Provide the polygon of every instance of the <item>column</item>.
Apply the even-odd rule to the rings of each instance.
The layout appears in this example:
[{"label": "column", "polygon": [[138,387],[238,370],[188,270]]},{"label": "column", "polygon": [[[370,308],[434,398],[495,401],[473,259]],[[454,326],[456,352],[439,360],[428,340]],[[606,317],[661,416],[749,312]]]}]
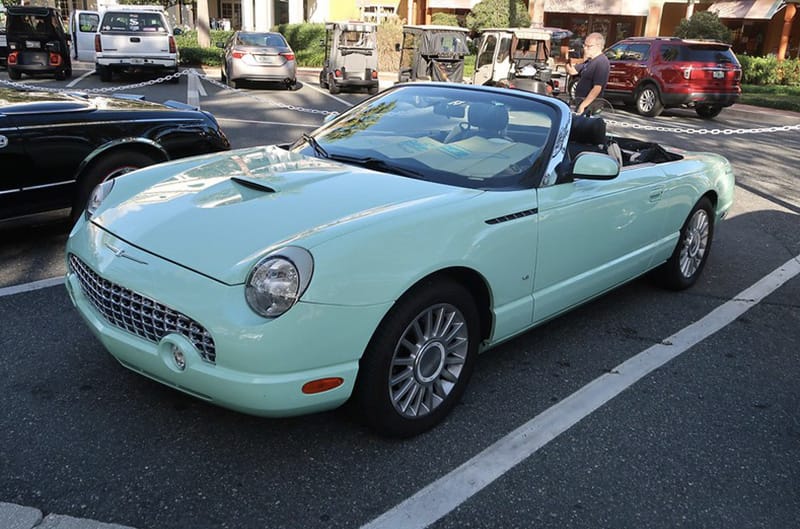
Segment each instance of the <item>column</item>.
[{"label": "column", "polygon": [[792,23],[796,13],[796,4],[788,2],[785,8],[784,19],[777,57],[777,61],[783,61],[785,58],[791,31],[792,27]]},{"label": "column", "polygon": [[241,29],[245,31],[252,31],[255,27],[253,0],[241,0],[241,7],[242,25]]},{"label": "column", "polygon": [[255,5],[255,27],[256,31],[270,31],[275,23],[274,10],[274,0],[256,0]]},{"label": "column", "polygon": [[304,17],[303,8],[303,0],[289,0],[289,24],[298,24],[304,22],[303,17]]}]

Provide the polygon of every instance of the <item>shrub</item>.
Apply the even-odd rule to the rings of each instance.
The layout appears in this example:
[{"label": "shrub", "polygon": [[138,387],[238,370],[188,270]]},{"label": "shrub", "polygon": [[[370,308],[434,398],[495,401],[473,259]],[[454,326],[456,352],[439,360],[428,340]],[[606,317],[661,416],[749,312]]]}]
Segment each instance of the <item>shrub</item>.
[{"label": "shrub", "polygon": [[460,26],[458,16],[454,14],[441,12],[437,12],[432,15],[431,20],[431,24],[435,25],[456,26]]},{"label": "shrub", "polygon": [[689,20],[683,19],[675,29],[674,36],[686,39],[710,39],[717,40],[728,43],[732,43],[732,34],[729,28],[722,23],[716,13],[711,11],[700,11],[695,13]]},{"label": "shrub", "polygon": [[217,42],[225,43],[233,33],[233,31],[211,30],[211,47],[207,48],[199,47],[196,30],[189,30],[175,37],[176,43],[180,52],[181,64],[186,65],[198,65],[219,66],[222,62],[223,53],[221,48],[217,47]]},{"label": "shrub", "polygon": [[517,27],[528,27],[531,22],[530,16],[527,8],[522,0],[514,0],[515,15],[512,17],[510,12],[511,2],[508,0],[483,0],[475,5],[466,18],[466,26],[475,33],[482,28]]},{"label": "shrub", "polygon": [[396,44],[402,44],[402,21],[396,17],[391,19],[386,20],[378,26],[377,35],[378,61],[378,67],[379,71],[398,71],[400,62],[400,52],[396,51]]},{"label": "shrub", "polygon": [[775,56],[760,57],[753,57],[741,54],[738,58],[742,66],[742,83],[756,85],[791,85],[795,86],[800,85],[800,59],[789,59],[779,62]]},{"label": "shrub", "polygon": [[325,28],[324,24],[301,23],[303,24],[282,24],[277,27],[277,31],[284,35],[292,49],[295,53],[298,66],[319,67],[323,65],[325,53],[324,46],[325,32]]}]

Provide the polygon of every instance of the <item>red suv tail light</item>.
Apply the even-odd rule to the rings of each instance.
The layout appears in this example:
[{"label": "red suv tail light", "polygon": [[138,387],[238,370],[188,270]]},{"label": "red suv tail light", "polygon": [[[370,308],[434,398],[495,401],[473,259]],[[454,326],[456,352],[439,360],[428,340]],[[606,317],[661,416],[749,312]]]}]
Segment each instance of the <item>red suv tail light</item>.
[{"label": "red suv tail light", "polygon": [[18,51],[15,51],[10,53],[7,57],[7,64],[12,65],[16,65],[18,61]]},{"label": "red suv tail light", "polygon": [[169,53],[177,53],[177,49],[175,40],[173,36],[169,36]]},{"label": "red suv tail light", "polygon": [[295,58],[295,53],[285,52],[280,54],[282,56],[288,61],[294,60]]},{"label": "red suv tail light", "polygon": [[50,66],[60,66],[62,62],[62,57],[58,54],[50,51],[49,56],[49,62]]},{"label": "red suv tail light", "polygon": [[103,51],[102,48],[101,36],[97,33],[95,36],[94,46],[95,48],[95,52],[99,52],[98,53]]}]

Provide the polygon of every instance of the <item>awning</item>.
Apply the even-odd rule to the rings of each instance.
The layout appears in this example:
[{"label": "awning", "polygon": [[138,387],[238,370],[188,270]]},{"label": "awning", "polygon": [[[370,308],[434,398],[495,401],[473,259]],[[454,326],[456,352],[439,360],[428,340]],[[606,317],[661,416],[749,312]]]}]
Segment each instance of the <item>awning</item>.
[{"label": "awning", "polygon": [[644,2],[640,0],[544,0],[544,11],[547,13],[570,13],[604,15],[647,16],[649,13],[649,2]]},{"label": "awning", "polygon": [[762,19],[769,20],[786,4],[785,0],[727,0],[712,3],[709,7],[708,11],[717,13],[718,17],[722,19]]}]

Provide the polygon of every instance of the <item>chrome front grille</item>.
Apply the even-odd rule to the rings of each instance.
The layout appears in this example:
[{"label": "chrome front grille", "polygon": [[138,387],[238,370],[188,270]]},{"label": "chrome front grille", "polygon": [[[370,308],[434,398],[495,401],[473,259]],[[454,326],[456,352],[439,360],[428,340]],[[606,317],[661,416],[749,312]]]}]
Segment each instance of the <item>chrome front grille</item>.
[{"label": "chrome front grille", "polygon": [[205,328],[190,318],[154,300],[105,279],[97,274],[75,255],[69,254],[70,271],[77,276],[84,294],[107,321],[113,325],[154,343],[158,343],[165,335],[172,333],[180,334],[189,340],[197,349],[204,361],[215,363],[216,354],[214,340]]}]

